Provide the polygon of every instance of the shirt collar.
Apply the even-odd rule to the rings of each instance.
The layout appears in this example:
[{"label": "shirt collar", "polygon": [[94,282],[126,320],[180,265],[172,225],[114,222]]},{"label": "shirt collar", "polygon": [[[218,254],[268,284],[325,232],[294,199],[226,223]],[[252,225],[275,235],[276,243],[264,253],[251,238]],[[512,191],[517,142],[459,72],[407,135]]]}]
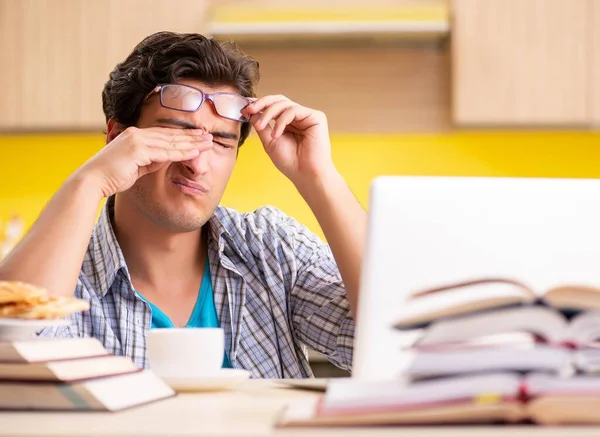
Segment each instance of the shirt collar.
[{"label": "shirt collar", "polygon": [[237,241],[232,234],[233,230],[237,231],[240,227],[234,218],[239,217],[233,214],[226,208],[222,207],[218,207],[213,214],[207,223],[209,227],[209,244],[212,242],[218,242],[218,250],[220,258],[234,253],[238,257],[244,262],[248,262],[243,250],[239,246],[239,242],[244,240],[244,236],[239,233]]},{"label": "shirt collar", "polygon": [[[124,256],[121,250],[113,228],[112,221],[114,214],[114,196],[110,196],[106,201],[92,235],[89,253],[91,260],[90,264],[94,266],[97,290],[98,296],[102,298],[107,294],[119,273],[131,284],[131,279]],[[228,228],[235,224],[229,223],[232,219],[224,208],[218,207],[207,223],[209,228],[209,244],[217,242],[219,258],[223,258],[223,254],[233,250],[244,260],[246,259],[242,251],[237,246]]]},{"label": "shirt collar", "polygon": [[226,228],[223,223],[222,218],[222,213],[219,207],[215,212],[210,218],[208,222],[209,228],[209,237],[214,241],[219,243],[219,252],[222,252],[225,241],[223,237],[231,238],[230,232]]}]

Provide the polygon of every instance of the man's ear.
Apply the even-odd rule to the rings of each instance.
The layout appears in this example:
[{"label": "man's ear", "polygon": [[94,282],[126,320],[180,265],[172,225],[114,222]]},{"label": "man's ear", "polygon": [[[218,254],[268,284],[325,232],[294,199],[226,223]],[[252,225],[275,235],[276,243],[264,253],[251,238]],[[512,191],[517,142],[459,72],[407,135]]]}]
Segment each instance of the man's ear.
[{"label": "man's ear", "polygon": [[113,140],[122,132],[125,130],[125,127],[115,120],[111,118],[112,119],[109,119],[107,123],[107,127],[106,132],[107,130],[106,144],[108,144]]}]

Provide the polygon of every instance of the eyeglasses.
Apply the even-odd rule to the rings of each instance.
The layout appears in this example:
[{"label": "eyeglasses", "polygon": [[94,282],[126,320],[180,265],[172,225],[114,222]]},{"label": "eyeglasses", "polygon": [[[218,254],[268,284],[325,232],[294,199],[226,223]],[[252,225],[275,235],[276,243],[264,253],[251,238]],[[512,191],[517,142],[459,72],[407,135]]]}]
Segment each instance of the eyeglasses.
[{"label": "eyeglasses", "polygon": [[194,112],[198,111],[205,100],[211,101],[214,109],[217,114],[224,118],[236,121],[246,122],[250,120],[240,112],[253,101],[251,99],[235,93],[220,92],[212,94],[208,94],[197,88],[191,86],[178,84],[159,84],[146,96],[146,100],[156,93],[159,94],[161,106],[171,109],[188,112]]}]

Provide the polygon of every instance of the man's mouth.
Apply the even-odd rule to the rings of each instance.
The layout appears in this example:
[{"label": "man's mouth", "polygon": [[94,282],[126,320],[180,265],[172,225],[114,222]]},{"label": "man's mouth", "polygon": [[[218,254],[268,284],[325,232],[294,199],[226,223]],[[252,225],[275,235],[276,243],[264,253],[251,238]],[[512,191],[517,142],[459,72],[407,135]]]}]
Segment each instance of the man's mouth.
[{"label": "man's mouth", "polygon": [[208,193],[208,188],[204,185],[200,183],[191,180],[184,177],[177,177],[172,179],[171,183],[172,182],[174,186],[185,194],[196,196]]}]

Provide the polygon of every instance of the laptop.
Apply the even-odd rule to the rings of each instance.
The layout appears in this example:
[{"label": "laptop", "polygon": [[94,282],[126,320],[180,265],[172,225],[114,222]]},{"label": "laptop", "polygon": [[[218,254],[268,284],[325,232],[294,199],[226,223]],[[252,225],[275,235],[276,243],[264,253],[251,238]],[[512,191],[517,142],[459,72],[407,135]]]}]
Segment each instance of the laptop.
[{"label": "laptop", "polygon": [[375,179],[371,185],[367,244],[362,270],[352,378],[363,380],[401,378],[412,357],[409,352],[400,352],[402,348],[413,343],[416,333],[400,333],[391,328],[408,295],[414,291],[480,277],[505,277],[523,281],[539,290],[564,282],[600,284],[600,180],[575,179],[477,177],[386,176]]}]

